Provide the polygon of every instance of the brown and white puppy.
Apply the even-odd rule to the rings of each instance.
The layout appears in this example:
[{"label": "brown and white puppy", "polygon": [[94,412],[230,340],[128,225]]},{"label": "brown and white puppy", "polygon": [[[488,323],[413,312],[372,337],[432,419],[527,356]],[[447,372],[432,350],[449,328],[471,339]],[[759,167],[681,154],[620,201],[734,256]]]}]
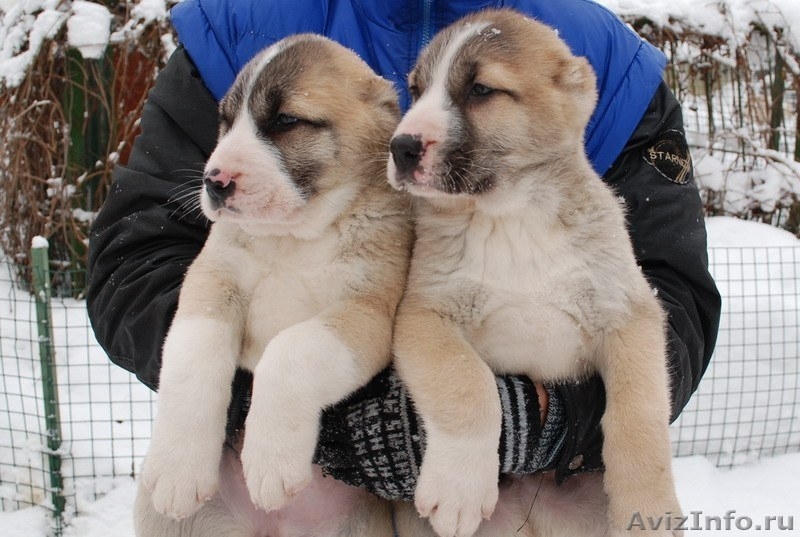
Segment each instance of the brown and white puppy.
[{"label": "brown and white puppy", "polygon": [[[371,518],[359,512],[372,504],[366,493],[333,482],[315,483],[300,502],[270,518],[264,513],[279,509],[313,480],[312,459],[316,445],[320,412],[367,382],[390,362],[393,322],[407,272],[413,232],[405,200],[385,182],[386,147],[400,116],[395,91],[352,52],[320,36],[302,35],[284,39],[249,61],[219,105],[221,125],[218,143],[206,166],[201,201],[203,212],[213,223],[206,244],[186,274],[176,314],[164,345],[157,416],[137,504],[138,535],[283,535],[340,535],[340,528],[368,525]],[[253,396],[241,453],[241,466],[229,457],[221,462],[231,381],[238,366],[254,372]],[[317,498],[329,498],[337,517],[319,506]],[[219,495],[221,469],[225,473],[223,497]],[[377,515],[385,521],[386,506]]]},{"label": "brown and white puppy", "polygon": [[[603,420],[605,475],[610,530],[602,518],[585,532],[625,533],[634,515],[673,518],[680,513],[673,483],[668,432],[669,403],[663,311],[636,262],[628,236],[622,204],[593,170],[584,153],[583,134],[596,100],[595,77],[586,59],[575,57],[553,29],[508,10],[491,10],[466,17],[438,34],[422,54],[408,81],[415,102],[394,133],[388,170],[391,186],[416,196],[416,239],[406,292],[399,308],[395,329],[395,365],[409,388],[426,428],[427,444],[415,497],[416,507],[442,537],[472,535],[493,512],[498,498],[498,441],[502,418],[493,372],[525,374],[538,381],[578,379],[599,371],[607,388],[607,406]],[[577,535],[574,529],[565,530],[545,505],[533,505],[532,533],[540,535]],[[671,534],[666,523],[653,535]],[[580,517],[581,504],[573,508]]]}]

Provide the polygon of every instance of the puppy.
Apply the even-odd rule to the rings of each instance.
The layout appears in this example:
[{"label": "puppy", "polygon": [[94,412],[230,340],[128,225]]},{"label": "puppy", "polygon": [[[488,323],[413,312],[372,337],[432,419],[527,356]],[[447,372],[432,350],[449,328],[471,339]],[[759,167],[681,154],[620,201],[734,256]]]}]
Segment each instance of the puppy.
[{"label": "puppy", "polygon": [[[248,62],[220,104],[220,140],[206,164],[201,199],[202,211],[213,223],[205,246],[188,271],[180,295],[178,308],[164,345],[157,418],[143,472],[136,517],[138,535],[339,535],[342,528],[369,525],[373,514],[385,520],[385,508],[363,516],[359,511],[372,503],[365,493],[330,482],[315,484],[301,502],[269,520],[264,515],[283,506],[313,480],[312,464],[321,410],[348,395],[389,364],[394,317],[406,277],[413,234],[406,201],[385,183],[386,147],[400,115],[392,83],[378,77],[354,53],[320,36],[300,35],[280,41]],[[239,462],[231,453],[221,462],[231,381],[238,366],[254,372],[252,401]],[[329,518],[313,498],[329,497],[339,502]],[[220,498],[220,467],[226,476]],[[193,516],[210,497],[214,501]]]},{"label": "puppy", "polygon": [[[637,265],[627,233],[622,204],[594,172],[584,153],[583,134],[596,100],[595,77],[587,60],[573,56],[554,30],[509,10],[492,10],[469,16],[439,33],[426,48],[408,79],[414,103],[393,134],[388,172],[391,186],[416,196],[416,238],[406,292],[399,308],[395,329],[395,361],[425,424],[427,446],[415,495],[416,508],[442,537],[471,535],[493,513],[498,497],[498,442],[502,417],[493,372],[525,374],[539,381],[575,380],[599,371],[607,389],[607,406],[603,420],[605,474],[610,534],[625,533],[634,514],[666,518],[680,514],[672,477],[668,432],[669,406],[664,316],[655,295]],[[547,515],[545,506],[533,506],[533,533],[541,535],[578,535],[559,526],[558,517]],[[600,519],[592,531],[605,526]],[[653,534],[672,534],[666,528]]]}]

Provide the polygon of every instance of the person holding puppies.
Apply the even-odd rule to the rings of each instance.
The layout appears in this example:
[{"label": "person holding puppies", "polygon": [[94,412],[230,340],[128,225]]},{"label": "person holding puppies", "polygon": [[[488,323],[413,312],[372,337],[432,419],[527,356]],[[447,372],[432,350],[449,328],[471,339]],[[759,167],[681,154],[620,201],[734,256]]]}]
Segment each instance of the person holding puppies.
[{"label": "person holding puppies", "polygon": [[[181,44],[160,73],[143,112],[142,129],[127,163],[116,168],[110,193],[94,223],[89,247],[90,281],[87,304],[95,334],[113,362],[136,374],[149,388],[157,389],[162,344],[174,313],[184,273],[201,248],[208,233],[208,222],[182,205],[215,145],[218,129],[217,102],[233,82],[239,68],[263,48],[288,35],[303,32],[321,33],[356,51],[377,73],[394,82],[404,110],[411,104],[405,78],[420,51],[436,31],[469,12],[502,3],[554,27],[576,55],[587,57],[596,74],[599,100],[585,134],[586,151],[595,170],[625,200],[629,230],[639,264],[666,312],[673,420],[695,391],[711,357],[719,321],[720,297],[707,268],[706,239],[702,210],[683,127],[680,105],[662,79],[664,55],[638,37],[607,9],[589,0],[518,0],[502,2],[460,0],[382,1],[249,0],[234,3],[217,0],[187,0],[173,8],[172,19]],[[410,399],[391,368],[363,388],[324,412],[316,460],[330,475],[389,499],[411,499],[425,442]],[[605,405],[604,383],[596,376],[582,382],[542,385],[520,375],[496,378],[503,409],[503,431],[500,448],[501,474],[522,474],[554,469],[557,480],[603,467],[600,423]],[[240,369],[233,383],[227,426],[231,436],[243,425],[249,402],[250,375]]]}]

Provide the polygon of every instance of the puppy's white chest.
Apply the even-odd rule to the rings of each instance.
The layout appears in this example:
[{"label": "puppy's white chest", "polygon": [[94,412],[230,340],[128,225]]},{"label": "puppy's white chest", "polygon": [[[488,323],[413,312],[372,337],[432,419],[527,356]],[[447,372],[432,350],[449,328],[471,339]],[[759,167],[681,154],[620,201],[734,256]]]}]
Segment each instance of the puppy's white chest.
[{"label": "puppy's white chest", "polygon": [[478,220],[474,218],[465,235],[463,256],[454,272],[456,284],[472,291],[460,295],[473,301],[473,310],[478,312],[476,323],[465,325],[465,333],[477,351],[492,368],[500,372],[524,373],[541,379],[581,375],[586,367],[581,305],[576,299],[582,279],[582,259],[570,245],[569,237],[557,231],[545,234],[534,218],[496,219]]},{"label": "puppy's white chest", "polygon": [[477,215],[472,218],[463,235],[463,249],[452,270],[459,278],[480,283],[490,294],[510,293],[514,295],[537,295],[551,286],[553,281],[565,278],[565,273],[574,270],[575,260],[568,255],[568,239],[563,234],[542,232],[540,224],[535,217],[495,218]]},{"label": "puppy's white chest", "polygon": [[243,367],[252,368],[261,356],[268,342],[281,330],[310,318],[338,300],[344,291],[345,283],[348,279],[348,266],[336,262],[336,240],[316,241],[313,246],[304,243],[284,244],[277,242],[268,244],[248,261],[253,267],[246,270],[242,285],[249,293],[249,305],[245,322],[245,335],[242,346],[241,360]]}]

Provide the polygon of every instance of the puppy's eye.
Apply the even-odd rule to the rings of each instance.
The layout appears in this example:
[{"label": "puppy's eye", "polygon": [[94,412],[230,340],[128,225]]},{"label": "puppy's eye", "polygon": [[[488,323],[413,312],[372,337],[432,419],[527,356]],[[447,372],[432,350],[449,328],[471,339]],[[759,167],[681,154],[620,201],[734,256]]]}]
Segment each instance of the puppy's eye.
[{"label": "puppy's eye", "polygon": [[412,100],[417,101],[420,95],[420,91],[418,86],[414,84],[414,85],[409,86],[409,93],[412,98]]},{"label": "puppy's eye", "polygon": [[297,124],[300,120],[293,116],[283,113],[279,113],[276,117],[274,122],[275,126],[281,129],[285,129]]},{"label": "puppy's eye", "polygon": [[471,86],[470,92],[470,97],[485,97],[495,92],[495,89],[480,83],[476,83]]},{"label": "puppy's eye", "polygon": [[256,117],[255,122],[258,128],[259,135],[268,139],[272,137],[279,136],[293,131],[301,127],[321,127],[325,125],[324,122],[311,120],[306,118],[300,118],[287,113],[279,112],[280,113],[271,112],[271,113]]}]

